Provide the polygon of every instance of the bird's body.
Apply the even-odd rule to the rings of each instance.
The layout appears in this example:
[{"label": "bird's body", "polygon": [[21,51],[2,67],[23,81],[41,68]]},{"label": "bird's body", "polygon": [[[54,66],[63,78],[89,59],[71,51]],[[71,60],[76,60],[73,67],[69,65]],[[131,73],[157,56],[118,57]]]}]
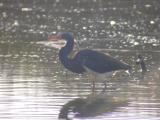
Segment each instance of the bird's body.
[{"label": "bird's body", "polygon": [[72,34],[67,32],[62,33],[58,34],[58,38],[66,40],[66,42],[67,42],[65,46],[61,48],[59,54],[59,58],[61,62],[65,67],[66,68],[72,72],[76,73],[81,74],[85,73],[87,70],[88,69],[97,73],[105,73],[118,70],[130,70],[131,68],[129,65],[114,58],[109,55],[104,54],[97,51],[87,49],[79,51],[73,58],[69,58],[69,54],[72,52],[74,44],[74,39]]},{"label": "bird's body", "polygon": [[[59,53],[59,58],[62,64],[69,70],[75,73],[82,73],[86,72],[86,67],[91,70],[98,73],[104,73],[113,71],[122,69],[126,70],[132,68],[129,65],[114,58],[109,55],[92,50],[86,49],[80,51],[73,57],[75,58],[70,58],[68,57],[71,52],[72,52],[74,44],[74,40],[73,37],[68,37],[68,39],[64,39],[68,42],[67,43],[63,48],[62,47]],[[68,35],[70,35],[69,33]]]},{"label": "bird's body", "polygon": [[73,72],[81,74],[85,73],[87,70],[88,69],[97,73],[104,73],[113,71],[123,69],[125,70],[130,69],[130,66],[114,58],[109,55],[104,54],[93,50],[84,49],[86,50],[81,50],[81,51],[77,53],[73,59],[68,58],[68,56],[66,56],[64,57],[61,53],[61,51],[59,55],[62,63],[67,69]]}]

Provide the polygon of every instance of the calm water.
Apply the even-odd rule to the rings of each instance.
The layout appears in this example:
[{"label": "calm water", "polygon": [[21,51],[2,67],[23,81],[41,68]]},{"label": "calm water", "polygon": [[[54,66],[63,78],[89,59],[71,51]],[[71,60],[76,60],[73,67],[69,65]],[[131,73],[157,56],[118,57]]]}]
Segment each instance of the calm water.
[{"label": "calm water", "polygon": [[[86,48],[94,49],[105,53],[109,53],[113,56],[132,65],[133,67],[134,76],[132,77],[125,75],[116,76],[112,81],[107,82],[107,88],[105,92],[102,92],[103,85],[102,81],[109,78],[98,78],[96,82],[96,95],[107,99],[114,98],[119,102],[120,100],[127,101],[122,105],[118,105],[113,108],[109,108],[104,101],[103,107],[98,104],[99,111],[95,114],[86,117],[79,117],[69,111],[69,117],[75,120],[87,119],[94,120],[98,119],[107,120],[160,120],[160,44],[160,35],[159,37],[160,27],[159,17],[160,2],[157,0],[151,2],[150,0],[141,1],[137,0],[132,1],[120,0],[111,1],[97,0],[90,1],[84,0],[71,0],[68,2],[61,0],[50,1],[46,0],[44,2],[36,0],[32,2],[22,2],[15,0],[11,1],[7,0],[2,0],[0,3],[0,85],[0,120],[56,120],[63,106],[78,98],[90,101],[88,96],[92,96],[91,91],[91,84],[86,75],[80,75],[74,74],[66,70],[60,63],[57,55],[59,51],[52,47],[38,44],[37,41],[43,41],[47,40],[48,35],[62,31],[72,31],[75,35],[81,49]],[[145,59],[145,61],[150,72],[148,72],[143,80],[140,79],[140,68],[135,63],[138,53],[141,53]],[[113,106],[114,102],[110,104]],[[109,110],[106,110],[107,106]]]}]

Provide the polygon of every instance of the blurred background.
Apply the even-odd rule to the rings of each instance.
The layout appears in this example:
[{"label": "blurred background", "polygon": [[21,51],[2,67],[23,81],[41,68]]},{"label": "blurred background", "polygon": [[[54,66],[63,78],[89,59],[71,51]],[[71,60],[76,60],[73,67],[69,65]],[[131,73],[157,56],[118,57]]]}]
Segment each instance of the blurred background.
[{"label": "blurred background", "polygon": [[[0,119],[5,120],[49,120],[58,119],[59,109],[70,100],[80,97],[87,97],[91,92],[90,90],[91,86],[86,75],[78,75],[68,72],[61,64],[57,56],[58,52],[55,48],[37,44],[38,41],[47,41],[49,35],[55,34],[61,31],[68,31],[73,32],[81,50],[85,48],[98,50],[104,53],[109,53],[113,56],[128,63],[133,67],[133,71],[136,77],[131,79],[132,78],[117,77],[115,81],[111,81],[106,92],[111,95],[129,99],[129,105],[116,110],[110,114],[101,114],[96,117],[86,118],[86,119],[127,120],[133,120],[137,119],[142,120],[155,120],[159,119],[160,103],[160,98],[159,94],[160,90],[159,84],[160,65],[160,1],[158,0],[75,0],[35,0],[31,1],[25,0],[0,0]],[[147,67],[149,70],[143,81],[139,78],[140,72],[140,67],[135,64],[137,58],[137,54],[142,54],[146,63]],[[103,87],[102,82],[97,80],[97,91],[101,91]],[[82,119],[80,118],[72,118],[75,119]]]}]

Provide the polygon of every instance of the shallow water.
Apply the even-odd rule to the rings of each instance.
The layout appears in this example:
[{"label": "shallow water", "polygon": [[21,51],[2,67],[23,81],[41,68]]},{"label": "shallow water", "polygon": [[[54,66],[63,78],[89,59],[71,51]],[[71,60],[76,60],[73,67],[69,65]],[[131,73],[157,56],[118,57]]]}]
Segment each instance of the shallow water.
[{"label": "shallow water", "polygon": [[[79,76],[66,71],[63,67],[58,60],[57,55],[57,51],[53,48],[42,46],[37,45],[32,43],[30,44],[21,44],[18,52],[16,47],[18,43],[10,45],[10,50],[7,54],[4,48],[3,52],[0,56],[0,66],[1,70],[0,81],[0,101],[1,107],[0,118],[6,120],[24,120],[28,119],[35,120],[41,119],[50,120],[57,119],[60,110],[62,106],[71,100],[78,98],[84,98],[91,93],[91,85],[86,75]],[[119,77],[115,78],[115,80],[108,82],[106,93],[115,97],[126,98],[129,100],[129,104],[119,108],[110,113],[104,113],[97,116],[86,118],[89,119],[127,119],[144,119],[148,120],[149,119],[154,120],[159,119],[160,103],[159,88],[158,67],[158,61],[152,59],[152,61],[146,61],[148,62],[147,66],[149,67],[150,71],[146,76],[144,80],[140,80],[138,77],[139,72],[135,73],[137,77],[133,78],[125,77]],[[135,53],[129,52],[116,52],[117,55],[125,60],[130,56]],[[101,80],[99,82],[97,79],[96,88],[96,92],[99,94],[103,87],[104,87]],[[154,58],[153,53],[145,53],[147,58],[151,57]],[[24,46],[28,50],[27,52],[24,50]],[[135,67],[135,71],[139,69]],[[106,52],[103,49],[102,52]],[[75,119],[81,119],[80,117]],[[113,55],[115,54],[113,51]],[[134,61],[130,61],[131,63]]]},{"label": "shallow water", "polygon": [[[81,49],[87,48],[97,50],[104,53],[110,53],[111,55],[132,65],[134,74],[133,78],[126,75],[117,76],[112,80],[108,80],[109,78],[98,78],[96,82],[96,94],[100,95],[101,92],[104,87],[102,81],[107,80],[107,89],[104,93],[107,100],[109,95],[109,97],[115,97],[119,99],[123,99],[128,101],[128,103],[109,111],[102,111],[98,114],[87,117],[77,117],[72,113],[69,115],[72,119],[77,120],[85,119],[98,120],[100,119],[105,120],[158,120],[160,119],[160,66],[160,57],[159,14],[160,5],[158,1],[152,1],[148,0],[139,2],[139,0],[132,1],[123,1],[119,0],[106,2],[102,0],[84,1],[76,0],[66,1],[58,0],[52,1],[46,0],[43,2],[36,0],[32,2],[26,2],[2,0],[0,3],[0,13],[2,17],[0,17],[0,101],[0,120],[54,120],[58,119],[58,115],[62,106],[77,98],[87,98],[91,93],[91,84],[86,75],[80,75],[74,74],[66,70],[60,62],[58,58],[58,51],[50,46],[46,46],[41,44],[37,44],[37,41],[46,41],[49,35],[62,31],[70,31],[74,33]],[[135,63],[138,53],[142,54],[145,59],[149,71],[145,76],[144,80],[140,79],[141,72],[139,70],[140,68]]]}]

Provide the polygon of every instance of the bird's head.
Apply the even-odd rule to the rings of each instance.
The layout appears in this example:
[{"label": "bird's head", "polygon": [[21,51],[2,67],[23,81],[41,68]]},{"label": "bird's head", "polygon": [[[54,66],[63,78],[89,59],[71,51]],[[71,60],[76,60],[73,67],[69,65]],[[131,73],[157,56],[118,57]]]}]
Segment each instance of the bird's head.
[{"label": "bird's head", "polygon": [[75,42],[76,46],[76,50],[78,48],[79,49],[77,41],[74,40],[74,38],[73,33],[69,32],[60,32],[56,35],[52,35],[48,37],[48,40],[53,42],[57,45],[60,45],[60,47],[64,47],[66,44],[66,42],[71,41]]},{"label": "bird's head", "polygon": [[74,40],[73,34],[70,32],[59,32],[58,34],[54,35],[49,35],[48,40],[46,41],[38,41],[37,44],[42,45],[49,47],[54,47],[52,48],[60,49],[66,45],[66,43],[70,41],[71,42],[76,44],[76,47],[74,47],[75,51],[77,48],[79,50],[78,44],[76,40]]},{"label": "bird's head", "polygon": [[60,32],[59,34],[58,32],[58,37],[59,35],[62,39],[67,40],[73,39],[72,40],[74,39],[73,34],[74,33],[68,32]]}]

